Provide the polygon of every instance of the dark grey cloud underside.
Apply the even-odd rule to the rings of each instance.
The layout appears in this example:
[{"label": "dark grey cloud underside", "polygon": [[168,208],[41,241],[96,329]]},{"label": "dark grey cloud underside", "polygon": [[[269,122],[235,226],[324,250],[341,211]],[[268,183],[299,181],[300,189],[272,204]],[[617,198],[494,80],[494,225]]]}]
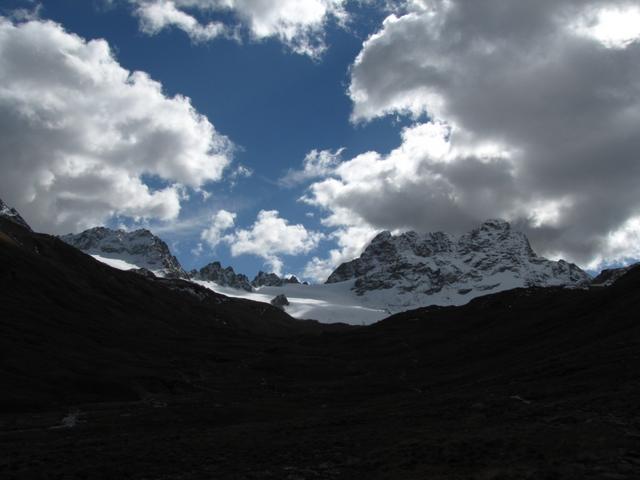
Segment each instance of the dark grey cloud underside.
[{"label": "dark grey cloud underside", "polygon": [[[567,26],[579,20],[579,14],[605,6],[625,7],[637,3],[621,1],[573,1],[505,2],[501,0],[455,0],[453,9],[438,16],[439,26],[429,22],[424,15],[409,16],[386,26],[380,38],[367,44],[352,71],[351,91],[367,92],[367,100],[355,101],[354,115],[366,118],[403,108],[403,100],[429,91],[442,99],[443,105],[427,111],[462,128],[477,138],[513,147],[513,168],[499,161],[486,164],[465,158],[438,171],[444,178],[441,190],[417,181],[402,192],[389,192],[367,204],[364,199],[342,200],[343,206],[349,206],[371,224],[383,228],[443,229],[462,232],[481,217],[507,215],[517,203],[524,207],[514,219],[530,236],[541,251],[560,251],[581,262],[588,262],[602,249],[608,233],[619,228],[630,218],[640,213],[640,41],[623,48],[608,48],[594,39],[571,32]],[[568,206],[562,209],[557,224],[536,228],[525,207],[541,201],[568,199]]]}]

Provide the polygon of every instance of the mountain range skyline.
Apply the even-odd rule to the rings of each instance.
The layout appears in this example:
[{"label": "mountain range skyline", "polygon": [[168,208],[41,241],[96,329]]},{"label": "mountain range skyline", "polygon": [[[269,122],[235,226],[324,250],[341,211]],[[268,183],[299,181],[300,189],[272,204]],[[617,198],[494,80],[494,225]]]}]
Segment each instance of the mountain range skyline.
[{"label": "mountain range skyline", "polygon": [[[63,241],[109,264],[109,258],[113,258],[116,262],[123,260],[130,261],[130,268],[143,268],[152,270],[164,276],[187,278],[196,271],[212,267],[221,268],[225,267],[218,258],[202,259],[205,263],[187,273],[168,245],[151,231],[145,228],[135,230],[111,229],[102,226],[91,228],[77,234],[70,234],[59,236]],[[337,267],[327,278],[321,279],[315,283],[335,283],[359,276],[357,272],[361,267],[354,268],[350,265],[358,265],[370,250],[375,250],[376,246],[388,242],[397,243],[405,248],[407,243],[414,243],[421,238],[430,245],[438,245],[444,250],[459,242],[468,242],[467,238],[486,229],[494,229],[499,233],[512,231],[510,224],[502,219],[488,219],[472,230],[459,237],[443,232],[403,232],[395,235],[388,231],[380,231],[363,250],[363,255],[348,259]],[[280,281],[266,283],[271,286],[278,286],[289,278],[299,280],[295,274],[281,275],[261,270],[247,274],[235,271],[233,263],[225,266],[234,274],[242,275],[249,282],[247,275],[254,277],[250,283],[264,285],[259,280],[264,275],[272,276]],[[520,232],[513,231],[517,239],[514,249],[523,251],[526,255],[537,256],[531,247],[527,238]],[[439,250],[430,251],[428,246],[417,247],[414,244],[411,248],[427,249],[423,256],[438,256]],[[135,254],[128,258],[136,248],[143,255],[139,258],[135,259]],[[114,265],[118,268],[126,269],[126,264]],[[16,210],[12,210],[18,218],[23,219]],[[489,244],[493,249],[493,239],[487,239]],[[150,260],[147,254],[149,250],[153,253]],[[602,272],[592,272],[592,277]],[[363,271],[371,269],[365,267]],[[242,285],[235,288],[244,288]]]},{"label": "mountain range skyline", "polygon": [[[275,305],[293,318],[331,324],[369,325],[384,319],[390,315],[421,307],[465,305],[476,298],[516,289],[549,289],[586,290],[612,285],[632,267],[601,271],[595,279],[575,265],[562,260],[551,261],[537,255],[524,234],[513,229],[508,222],[491,218],[464,235],[456,236],[441,232],[426,233],[408,232],[394,236],[388,231],[381,232],[367,245],[362,255],[339,265],[322,283],[301,282],[296,276],[282,277],[276,274],[259,271],[253,279],[215,260],[187,273],[165,242],[147,229],[128,231],[96,227],[77,234],[70,234],[57,237],[46,235],[50,240],[59,240],[91,258],[114,269],[139,275],[156,284],[165,283],[201,296],[197,289],[203,287],[217,295]],[[33,231],[17,210],[8,206],[0,198],[0,221],[16,225],[29,232]],[[9,227],[7,241],[20,244],[20,237]]]},{"label": "mountain range skyline", "polygon": [[23,214],[37,230],[57,234],[76,233],[90,227],[147,228],[166,240],[188,271],[214,258],[247,274],[263,270],[321,281],[343,262],[355,258],[378,232],[439,231],[461,234],[488,218],[504,218],[526,234],[537,252],[554,259],[564,258],[592,272],[640,259],[638,144],[640,9],[629,1],[545,2],[522,6],[490,0],[480,10],[474,2],[312,0],[295,9],[287,2],[220,2],[205,0],[98,0],[94,2],[6,0],[0,2],[1,113],[6,121],[0,125],[1,196]]}]

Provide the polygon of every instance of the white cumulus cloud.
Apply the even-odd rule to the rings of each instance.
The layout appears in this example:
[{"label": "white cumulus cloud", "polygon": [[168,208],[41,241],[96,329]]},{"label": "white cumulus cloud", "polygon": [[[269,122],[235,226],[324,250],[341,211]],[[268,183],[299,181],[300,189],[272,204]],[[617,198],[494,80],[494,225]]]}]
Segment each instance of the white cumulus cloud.
[{"label": "white cumulus cloud", "polygon": [[[197,189],[209,182],[219,180],[231,157],[232,145],[228,138],[218,133],[209,120],[195,110],[186,96],[167,97],[163,92],[162,85],[143,72],[130,72],[119,65],[106,41],[85,39],[67,32],[58,23],[33,20],[18,24],[0,16],[0,160],[3,172],[0,176],[0,190],[4,199],[16,206],[36,229],[56,233],[71,231],[102,223],[114,214],[143,219],[175,220],[189,188]],[[148,178],[156,178],[159,186],[152,190],[144,180]]]},{"label": "white cumulus cloud", "polygon": [[207,243],[212,249],[222,241],[224,232],[232,228],[235,223],[236,214],[223,209],[221,209],[212,216],[211,221],[211,225],[201,233],[201,239]]},{"label": "white cumulus cloud", "polygon": [[195,17],[178,8],[174,2],[170,0],[156,0],[137,2],[137,6],[135,11],[140,20],[140,27],[142,31],[150,35],[158,34],[161,30],[170,27],[175,27],[187,33],[191,39],[197,42],[210,40],[222,35],[228,34],[227,27],[221,22],[210,22],[202,25]]},{"label": "white cumulus cloud", "polygon": [[631,4],[631,5],[623,3],[619,5],[612,3],[608,5],[606,4],[598,8],[594,8],[578,18],[574,25],[577,32],[600,41],[604,45],[609,48],[625,48],[634,42],[640,40],[640,6]]},{"label": "white cumulus cloud", "polygon": [[224,237],[224,241],[230,245],[231,253],[234,256],[249,254],[263,258],[276,274],[281,275],[284,264],[281,258],[282,255],[297,255],[306,254],[316,248],[323,237],[321,233],[307,230],[303,224],[291,224],[275,210],[263,210],[258,213],[256,221],[247,229],[239,229]]},{"label": "white cumulus cloud", "polygon": [[232,36],[237,35],[237,25],[226,24],[221,21],[203,21],[198,19],[197,15],[205,17],[214,14],[230,14],[234,21],[249,32],[251,38],[258,41],[270,38],[276,38],[285,44],[294,52],[315,57],[325,49],[324,32],[327,22],[331,19],[341,22],[345,21],[347,15],[344,9],[345,0],[129,0],[134,6],[143,31],[150,34],[154,34],[165,28],[175,27],[185,31],[195,42],[211,39],[221,35]]},{"label": "white cumulus cloud", "polygon": [[313,183],[303,199],[327,212],[325,223],[341,230],[364,225],[377,229],[461,232],[488,217],[505,217],[524,230],[540,253],[559,255],[587,266],[604,258],[613,260],[638,253],[629,239],[635,238],[635,219],[640,213],[640,43],[636,22],[638,3],[624,0],[544,0],[533,2],[505,2],[501,0],[413,0],[405,13],[390,14],[378,32],[366,40],[350,71],[349,94],[353,102],[352,120],[362,123],[386,115],[407,115],[417,123],[404,130],[401,144],[389,153],[369,152],[341,162],[325,177]]}]

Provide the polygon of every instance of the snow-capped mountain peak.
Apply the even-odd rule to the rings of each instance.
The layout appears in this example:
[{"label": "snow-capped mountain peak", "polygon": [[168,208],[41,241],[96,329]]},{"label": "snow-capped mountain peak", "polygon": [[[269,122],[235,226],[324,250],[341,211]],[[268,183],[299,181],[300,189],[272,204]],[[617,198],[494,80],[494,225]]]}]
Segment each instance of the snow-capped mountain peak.
[{"label": "snow-capped mountain peak", "polygon": [[143,268],[151,271],[160,276],[180,278],[188,278],[187,274],[183,269],[176,257],[172,255],[166,243],[146,229],[140,229],[132,231],[115,230],[104,227],[94,227],[78,234],[70,234],[59,237],[65,242],[117,268],[126,269]]},{"label": "snow-capped mountain peak", "polygon": [[15,208],[10,207],[0,198],[0,217],[4,218],[13,222],[31,231],[33,230],[31,228],[18,212]]},{"label": "snow-capped mountain peak", "polygon": [[400,310],[410,306],[434,304],[448,305],[465,303],[475,296],[518,287],[549,286],[581,286],[589,284],[589,276],[575,265],[562,261],[555,262],[537,256],[524,233],[513,230],[507,221],[495,219],[486,221],[471,231],[458,237],[442,232],[421,234],[411,231],[395,236],[386,231],[379,234],[373,239],[358,259],[340,265],[329,277],[326,283],[353,282],[352,290],[370,304],[383,305],[392,310]]}]

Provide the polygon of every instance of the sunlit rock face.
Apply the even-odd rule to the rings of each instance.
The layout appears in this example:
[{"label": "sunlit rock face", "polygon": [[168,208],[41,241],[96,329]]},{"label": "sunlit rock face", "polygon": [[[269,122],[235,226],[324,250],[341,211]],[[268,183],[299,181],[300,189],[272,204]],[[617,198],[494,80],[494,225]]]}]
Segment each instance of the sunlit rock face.
[{"label": "sunlit rock face", "polygon": [[59,237],[65,242],[107,263],[111,261],[118,261],[133,268],[142,268],[150,271],[159,276],[174,278],[189,278],[188,274],[184,271],[176,257],[172,255],[166,243],[146,229],[141,229],[133,231],[115,230],[103,227],[96,227],[84,231],[78,234],[70,234]]},{"label": "sunlit rock face", "polygon": [[575,265],[564,261],[551,261],[538,256],[532,249],[525,235],[512,229],[509,223],[502,220],[488,220],[477,228],[459,237],[441,232],[423,234],[408,232],[395,236],[386,231],[377,235],[359,258],[341,265],[328,278],[327,283],[353,281],[352,290],[360,296],[369,297],[371,303],[384,303],[391,307],[404,305],[445,304],[461,304],[478,295],[521,287],[571,286],[576,287],[587,285],[590,280],[588,274]]},{"label": "sunlit rock face", "polygon": [[243,274],[236,274],[232,267],[223,268],[220,263],[216,261],[209,264],[197,271],[194,270],[191,275],[193,279],[213,282],[221,286],[225,286],[233,288],[240,289],[251,292],[253,289],[247,276]]}]

